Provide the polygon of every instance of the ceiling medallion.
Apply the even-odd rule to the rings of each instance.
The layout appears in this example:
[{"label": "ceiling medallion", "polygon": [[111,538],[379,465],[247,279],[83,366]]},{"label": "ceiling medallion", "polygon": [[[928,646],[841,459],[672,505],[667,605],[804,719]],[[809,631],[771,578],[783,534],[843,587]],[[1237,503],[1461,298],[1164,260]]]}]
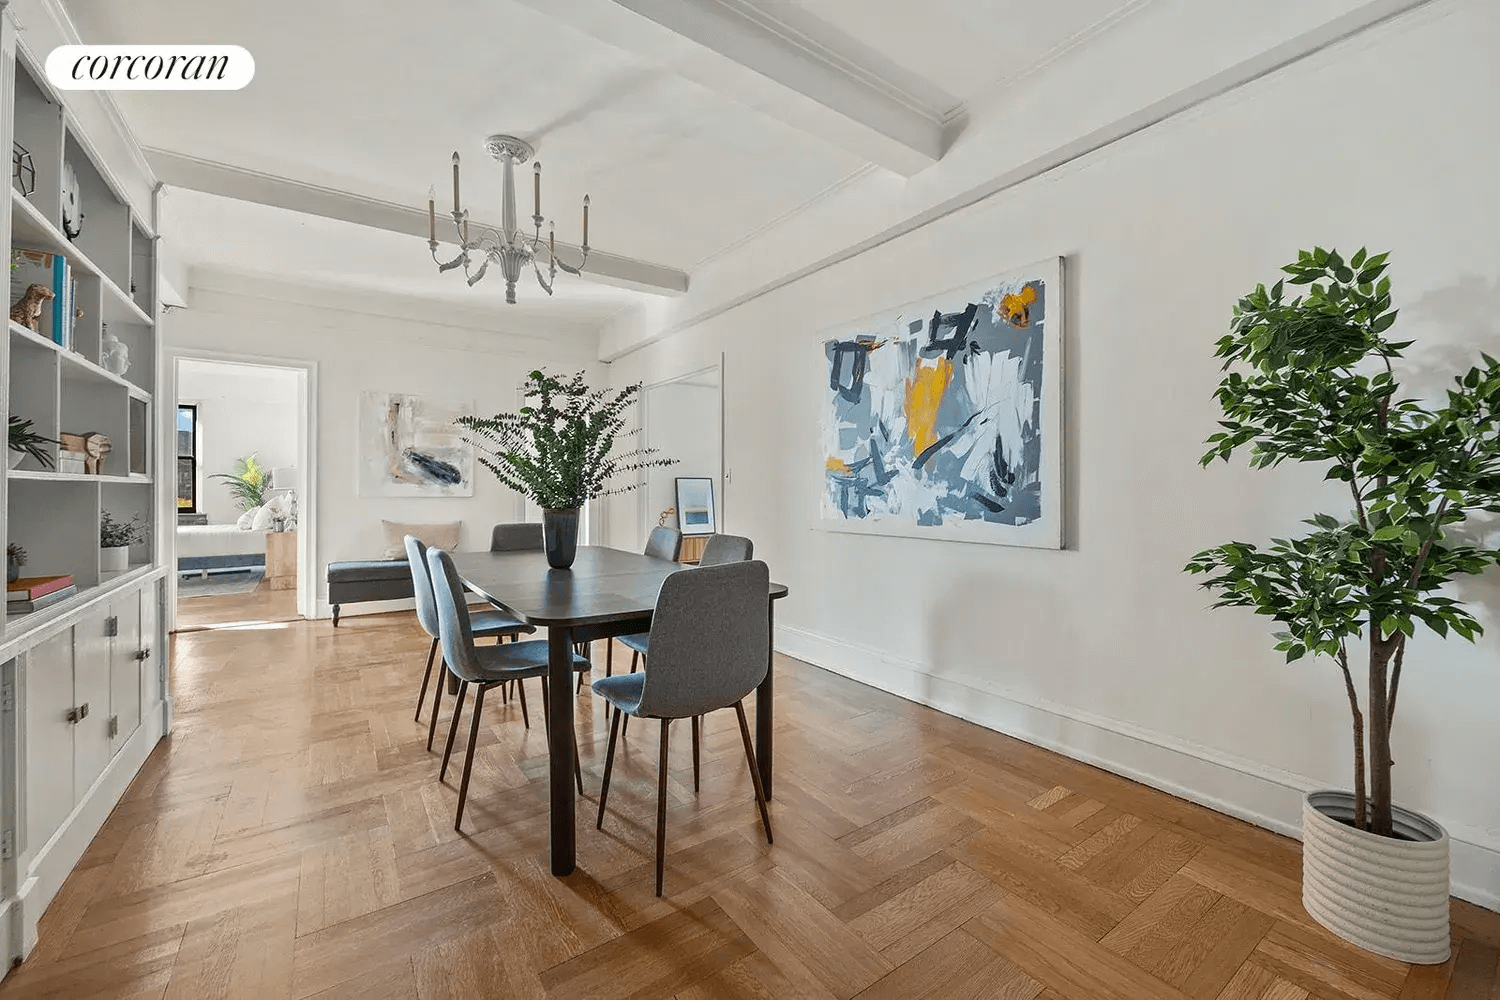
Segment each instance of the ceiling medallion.
[{"label": "ceiling medallion", "polygon": [[[571,266],[558,258],[555,251],[555,225],[550,223],[546,242],[541,239],[541,227],[545,220],[541,213],[541,163],[533,164],[534,232],[525,234],[517,224],[514,167],[534,158],[536,150],[528,143],[511,135],[495,134],[485,140],[484,147],[503,167],[503,208],[501,230],[477,227],[471,239],[468,211],[460,206],[460,156],[455,150],[452,157],[453,204],[452,216],[460,248],[457,256],[446,262],[437,259],[435,192],[429,190],[429,246],[440,273],[462,266],[470,287],[483,278],[492,262],[498,265],[506,281],[506,302],[516,303],[516,284],[525,266],[530,264],[542,289],[551,296],[557,270],[580,275],[589,254],[589,196],[583,197],[583,211],[581,257],[577,266]],[[545,277],[538,261],[545,254],[550,266]]]}]

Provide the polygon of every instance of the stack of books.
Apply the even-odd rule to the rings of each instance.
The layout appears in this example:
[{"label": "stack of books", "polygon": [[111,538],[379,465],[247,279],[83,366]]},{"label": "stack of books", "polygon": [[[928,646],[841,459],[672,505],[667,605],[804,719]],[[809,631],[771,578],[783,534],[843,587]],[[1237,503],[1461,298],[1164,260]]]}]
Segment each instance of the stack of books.
[{"label": "stack of books", "polygon": [[21,299],[30,283],[41,284],[53,290],[54,298],[43,306],[38,333],[66,349],[74,351],[74,335],[78,311],[75,306],[77,281],[65,256],[44,251],[16,248],[13,253],[13,269],[11,273],[11,302]]},{"label": "stack of books", "polygon": [[7,584],[7,614],[14,615],[32,613],[64,600],[77,592],[73,575],[59,575],[16,579]]}]

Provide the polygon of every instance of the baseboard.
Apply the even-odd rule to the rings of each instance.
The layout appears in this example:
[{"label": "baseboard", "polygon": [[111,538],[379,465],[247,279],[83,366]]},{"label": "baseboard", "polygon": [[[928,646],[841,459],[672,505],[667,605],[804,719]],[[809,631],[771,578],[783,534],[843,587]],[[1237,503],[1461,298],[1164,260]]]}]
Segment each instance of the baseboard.
[{"label": "baseboard", "polygon": [[36,945],[37,923],[123,795],[164,733],[162,706],[158,704],[150,707],[143,717],[141,725],[114,756],[94,784],[52,838],[32,855],[12,904],[16,911],[8,921],[7,966],[25,958]]},{"label": "baseboard", "polygon": [[[776,650],[832,672],[1197,803],[1299,840],[1303,794],[1323,784],[1311,778],[1068,706],[935,674],[919,663],[793,626],[777,625]],[[1492,909],[1500,909],[1500,845],[1448,826],[1452,843],[1452,890],[1455,896]]]}]

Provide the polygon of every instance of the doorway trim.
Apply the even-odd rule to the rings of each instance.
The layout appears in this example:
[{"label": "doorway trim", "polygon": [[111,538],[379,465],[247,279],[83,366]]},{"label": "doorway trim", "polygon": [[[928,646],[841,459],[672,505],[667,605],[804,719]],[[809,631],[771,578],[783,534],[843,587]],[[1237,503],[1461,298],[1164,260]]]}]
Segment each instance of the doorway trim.
[{"label": "doorway trim", "polygon": [[[158,416],[158,475],[163,483],[175,484],[175,410],[179,389],[179,361],[207,361],[302,372],[301,427],[296,454],[304,491],[298,499],[298,559],[297,611],[309,622],[317,618],[316,541],[319,506],[317,464],[319,369],[318,361],[166,346],[163,354],[172,419]],[[168,633],[176,629],[177,616],[176,487],[161,490],[161,524],[169,526],[158,552],[171,571],[167,576],[166,613]]]}]

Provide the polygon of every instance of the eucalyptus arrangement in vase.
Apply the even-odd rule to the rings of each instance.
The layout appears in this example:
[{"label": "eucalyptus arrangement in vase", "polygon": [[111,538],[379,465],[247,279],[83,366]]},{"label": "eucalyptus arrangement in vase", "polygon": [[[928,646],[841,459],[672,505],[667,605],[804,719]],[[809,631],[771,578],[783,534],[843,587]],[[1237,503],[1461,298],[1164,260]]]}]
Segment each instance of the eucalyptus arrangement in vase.
[{"label": "eucalyptus arrangement in vase", "polygon": [[638,433],[625,428],[625,414],[636,401],[642,385],[637,383],[615,390],[590,388],[583,371],[562,378],[534,369],[522,387],[524,404],[516,412],[503,412],[490,417],[460,416],[454,423],[470,432],[463,438],[478,450],[477,459],[503,483],[542,507],[548,563],[556,568],[568,568],[575,558],[579,513],[589,500],[627,492],[644,484],[637,480],[621,482],[618,478],[627,473],[675,464],[675,459],[659,457],[656,449],[638,448],[614,454],[616,440]]},{"label": "eucalyptus arrangement in vase", "polygon": [[[1330,930],[1370,950],[1409,962],[1440,963],[1449,958],[1449,844],[1441,825],[1393,804],[1391,734],[1409,641],[1420,629],[1473,641],[1483,630],[1449,585],[1500,562],[1500,550],[1464,540],[1462,528],[1471,515],[1500,514],[1500,362],[1489,356],[1455,377],[1441,405],[1403,396],[1393,364],[1413,342],[1388,339],[1398,313],[1392,307],[1386,255],[1360,250],[1347,259],[1335,250],[1304,250],[1270,289],[1260,285],[1236,305],[1230,333],[1217,343],[1226,373],[1216,392],[1224,428],[1208,438],[1204,465],[1249,446],[1252,468],[1272,468],[1288,460],[1320,465],[1327,480],[1347,484],[1350,506],[1342,515],[1316,514],[1301,537],[1272,540],[1268,548],[1236,540],[1198,553],[1186,567],[1219,595],[1215,606],[1245,606],[1277,622],[1276,647],[1290,662],[1312,656],[1336,666],[1352,713],[1353,790],[1310,792],[1304,804],[1304,906]],[[1307,295],[1288,299],[1286,285],[1307,287]]]}]

